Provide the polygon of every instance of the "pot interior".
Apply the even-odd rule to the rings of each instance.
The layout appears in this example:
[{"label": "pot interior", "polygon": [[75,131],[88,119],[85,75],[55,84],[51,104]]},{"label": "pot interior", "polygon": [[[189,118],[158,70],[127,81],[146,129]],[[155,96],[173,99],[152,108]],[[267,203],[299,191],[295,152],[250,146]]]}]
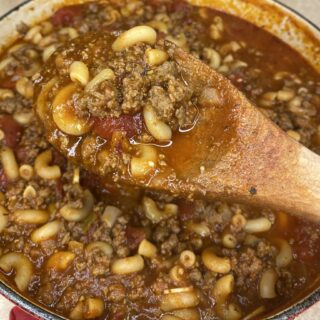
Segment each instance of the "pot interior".
[{"label": "pot interior", "polygon": [[[235,15],[260,27],[262,27],[296,49],[316,70],[320,72],[320,61],[319,57],[320,37],[320,32],[311,26],[307,24],[299,17],[271,0],[189,0],[190,3],[197,6],[204,6],[220,10],[229,14]],[[30,24],[38,22],[48,17],[59,7],[63,5],[66,1],[60,0],[35,0],[29,2],[0,21],[0,50],[4,50],[9,45],[15,41],[18,35],[16,31],[16,27],[20,21]],[[320,278],[314,280],[314,285],[303,292],[292,301],[278,310],[269,315],[271,320],[278,312],[277,319],[282,319],[283,315],[283,309],[288,309],[293,305],[304,299],[316,290],[319,286]],[[12,298],[18,304],[26,305],[26,300],[19,298],[19,294],[15,291],[11,291],[7,293],[5,288],[2,288],[2,292]],[[67,3],[83,3],[88,1],[82,0],[83,1],[72,0]],[[5,279],[1,280],[9,287]],[[304,303],[298,305],[303,309]],[[28,300],[28,303],[35,303]],[[48,320],[51,317],[47,315]],[[28,310],[32,311],[32,307]],[[309,299],[315,299],[314,297]]]}]

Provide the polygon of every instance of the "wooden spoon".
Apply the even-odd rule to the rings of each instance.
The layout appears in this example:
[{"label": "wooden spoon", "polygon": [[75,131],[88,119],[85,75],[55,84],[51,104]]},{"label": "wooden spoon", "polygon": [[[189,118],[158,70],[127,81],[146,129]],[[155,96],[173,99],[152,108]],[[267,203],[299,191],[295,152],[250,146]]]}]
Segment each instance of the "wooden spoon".
[{"label": "wooden spoon", "polygon": [[[166,42],[165,46],[170,56],[177,64],[182,77],[199,98],[199,116],[195,127],[188,132],[174,134],[171,148],[162,148],[169,169],[158,172],[147,181],[132,178],[129,171],[119,174],[120,183],[129,183],[141,187],[165,191],[181,196],[200,196],[209,199],[221,199],[268,207],[293,213],[309,218],[320,219],[320,158],[315,154],[292,139],[251,104],[242,93],[233,86],[230,81],[194,57],[185,52],[170,42]],[[49,141],[72,160],[81,161],[74,155],[82,152],[75,152],[81,141],[73,137],[76,146],[64,151],[57,132],[50,115],[49,105],[44,102],[48,95],[47,90],[43,89],[37,100],[36,110],[46,130]],[[90,171],[100,174],[106,171],[96,169],[96,159],[91,157],[81,163]],[[82,52],[88,41],[92,41],[92,35],[74,42],[78,53]],[[109,51],[116,36],[106,35],[101,44]],[[55,59],[44,71],[49,70],[49,80],[52,76],[50,70],[55,71]],[[46,88],[55,78],[46,84]],[[92,43],[97,43],[95,37]]]},{"label": "wooden spoon", "polygon": [[215,88],[223,102],[222,106],[210,105],[200,109],[200,115],[197,125],[188,135],[175,140],[171,150],[167,155],[169,159],[175,159],[177,175],[177,179],[172,181],[162,178],[151,181],[149,187],[167,190],[176,193],[201,193],[207,198],[219,198],[262,206],[297,214],[307,218],[320,219],[320,157],[291,138],[248,101],[246,97],[232,85],[230,81],[197,59],[171,44],[167,43],[169,54],[177,63],[186,82],[195,85],[199,91],[205,88]]}]

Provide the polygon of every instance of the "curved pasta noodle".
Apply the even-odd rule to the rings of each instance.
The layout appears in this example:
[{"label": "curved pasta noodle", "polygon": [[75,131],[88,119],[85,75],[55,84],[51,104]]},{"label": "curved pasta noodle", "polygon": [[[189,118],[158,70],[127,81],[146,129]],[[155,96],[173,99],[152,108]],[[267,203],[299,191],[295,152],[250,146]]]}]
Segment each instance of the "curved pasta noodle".
[{"label": "curved pasta noodle", "polygon": [[287,266],[292,262],[293,258],[293,254],[292,249],[290,245],[286,240],[282,239],[278,239],[277,241],[276,239],[276,244],[277,244],[280,250],[276,257],[276,266],[282,268]]},{"label": "curved pasta noodle", "polygon": [[269,231],[272,225],[270,221],[266,218],[265,217],[261,217],[261,218],[247,220],[247,221],[244,227],[244,230],[249,233],[257,233],[264,232]]},{"label": "curved pasta noodle", "polygon": [[112,80],[116,79],[115,78],[115,73],[110,68],[106,68],[98,73],[90,82],[86,85],[85,90],[87,92],[93,91],[99,84],[105,81]]},{"label": "curved pasta noodle", "polygon": [[107,206],[104,211],[103,215],[102,216],[102,221],[106,223],[109,228],[112,228],[115,223],[120,215],[122,214],[122,211],[118,208],[114,206]]},{"label": "curved pasta noodle", "polygon": [[215,284],[212,290],[213,295],[217,302],[218,303],[224,303],[229,295],[233,292],[234,284],[234,277],[231,273],[220,278]]},{"label": "curved pasta noodle", "polygon": [[51,166],[49,165],[52,160],[52,152],[50,149],[45,151],[38,155],[35,161],[35,165],[34,165],[36,173],[42,178],[45,179],[56,179],[60,177],[61,175],[61,171],[59,167],[60,166],[55,165]]},{"label": "curved pasta noodle", "polygon": [[69,267],[69,265],[71,265],[75,257],[75,254],[71,252],[67,251],[59,251],[61,252],[57,252],[50,256],[46,264],[46,267],[49,269],[54,269],[58,271],[63,271]]},{"label": "curved pasta noodle", "polygon": [[90,76],[89,71],[89,70],[86,64],[81,61],[74,61],[70,66],[69,72],[70,76],[70,79],[74,82],[80,83],[82,86],[86,86],[88,84]]},{"label": "curved pasta noodle", "polygon": [[52,106],[52,116],[55,123],[60,130],[67,134],[77,136],[82,135],[86,133],[90,130],[90,117],[81,118],[76,115],[72,107],[66,103],[69,98],[77,89],[77,85],[73,83],[64,87],[58,92],[53,101]]},{"label": "curved pasta noodle", "polygon": [[237,241],[235,237],[232,234],[228,233],[227,233],[222,236],[222,243],[224,246],[224,247],[232,249],[236,247],[237,243]]},{"label": "curved pasta noodle", "polygon": [[212,294],[216,301],[215,309],[217,313],[222,320],[239,320],[241,317],[241,312],[234,303],[227,304],[227,299],[229,295],[233,292],[234,288],[234,279],[233,275],[229,274],[219,279],[215,284],[212,290]]},{"label": "curved pasta noodle", "polygon": [[139,255],[146,257],[151,258],[155,256],[156,256],[157,252],[157,247],[153,244],[147,240],[145,239],[143,239],[139,245],[138,252]]},{"label": "curved pasta noodle", "polygon": [[169,34],[166,38],[166,40],[170,41],[176,45],[177,46],[188,52],[189,50],[189,46],[187,40],[187,39],[184,33],[180,33],[174,37],[170,35]]},{"label": "curved pasta noodle", "polygon": [[153,20],[149,22],[148,21],[147,25],[163,33],[168,33],[168,28],[167,24],[162,21]]},{"label": "curved pasta noodle", "polygon": [[178,214],[178,206],[175,204],[167,204],[165,205],[163,210],[160,210],[157,206],[155,202],[155,201],[148,197],[144,197],[142,201],[143,209],[144,212],[147,218],[151,220],[153,223],[157,223],[165,219],[167,219]]},{"label": "curved pasta noodle", "polygon": [[215,70],[219,68],[221,64],[221,57],[218,51],[215,50],[211,48],[205,48],[204,51],[204,55],[208,60],[209,58],[209,64],[211,68],[215,69]]},{"label": "curved pasta noodle", "polygon": [[50,92],[58,81],[59,80],[55,77],[54,77],[47,83],[42,87],[41,91],[38,96],[36,103],[36,107],[37,113],[41,120],[45,120],[45,117],[47,113],[48,108],[47,107],[48,100],[48,96]]},{"label": "curved pasta noodle", "polygon": [[292,249],[289,243],[285,240],[281,240],[283,239],[277,241],[279,246],[280,250],[276,257],[276,263],[277,267],[282,268],[286,267],[290,264],[293,259],[293,256]]},{"label": "curved pasta noodle", "polygon": [[56,220],[49,222],[39,228],[35,230],[31,233],[31,240],[35,243],[39,243],[50,239],[57,235],[60,230],[61,226],[61,222],[59,220]]},{"label": "curved pasta noodle", "polygon": [[19,170],[17,162],[14,153],[12,149],[7,147],[3,147],[1,150],[0,155],[1,161],[5,175],[10,180],[15,180],[19,175]]},{"label": "curved pasta noodle", "polygon": [[238,320],[242,319],[242,315],[241,311],[236,304],[232,303],[231,303],[221,308],[220,307],[220,311],[218,311],[222,320]]},{"label": "curved pasta noodle", "polygon": [[173,281],[178,282],[182,281],[185,277],[185,272],[184,268],[178,265],[175,265],[170,269],[169,274],[170,277]]},{"label": "curved pasta noodle", "polygon": [[88,216],[91,212],[93,208],[94,204],[94,198],[92,194],[89,190],[85,190],[84,193],[84,204],[82,208],[74,208],[72,205],[68,204],[64,206],[60,209],[60,213],[65,220],[77,222],[82,220]]},{"label": "curved pasta noodle", "polygon": [[9,57],[4,59],[0,61],[0,73],[3,70],[9,65],[16,60],[11,56]]},{"label": "curved pasta noodle", "polygon": [[271,299],[276,297],[277,296],[276,289],[276,283],[278,278],[278,274],[276,272],[273,268],[270,268],[263,273],[260,279],[259,287],[259,291],[261,298],[267,299]]},{"label": "curved pasta noodle", "polygon": [[32,177],[34,173],[33,167],[27,164],[22,164],[24,165],[21,165],[19,169],[19,173],[20,177],[26,180],[30,180]]},{"label": "curved pasta noodle", "polygon": [[167,61],[169,57],[167,53],[165,51],[158,49],[149,49],[146,51],[146,55],[147,63],[151,66],[158,66],[162,64]]},{"label": "curved pasta noodle", "polygon": [[120,275],[133,273],[136,272],[141,271],[144,267],[144,262],[143,258],[139,255],[135,255],[135,256],[128,257],[120,259],[115,260],[112,264],[111,267],[111,272],[115,274],[120,274]]},{"label": "curved pasta noodle", "polygon": [[151,45],[155,44],[157,38],[157,34],[155,30],[152,28],[148,26],[136,26],[122,33],[114,42],[112,46],[112,49],[117,52],[117,51],[121,51],[136,44],[140,42],[146,43]]},{"label": "curved pasta noodle", "polygon": [[160,306],[161,310],[166,311],[170,311],[179,309],[190,308],[196,307],[199,303],[199,298],[195,291],[191,289],[191,291],[180,292],[176,292],[165,294],[163,295],[161,299]]},{"label": "curved pasta noodle", "polygon": [[206,237],[210,236],[210,230],[206,223],[205,222],[201,222],[197,223],[191,221],[187,223],[187,229],[201,236],[202,237]]},{"label": "curved pasta noodle", "polygon": [[105,242],[101,241],[95,241],[97,242],[93,242],[87,245],[86,250],[90,252],[91,251],[97,249],[98,249],[106,255],[106,256],[111,257],[113,252],[113,249],[111,245]]},{"label": "curved pasta noodle", "polygon": [[195,265],[196,261],[196,256],[193,251],[187,250],[185,250],[180,253],[179,260],[183,267],[187,268],[191,268]]},{"label": "curved pasta noodle", "polygon": [[0,88],[0,99],[3,100],[9,98],[13,98],[14,96],[14,92],[12,90]]},{"label": "curved pasta noodle", "polygon": [[56,50],[58,47],[58,45],[56,44],[52,44],[48,46],[44,49],[44,50],[42,54],[42,58],[44,62],[47,62],[52,55]]},{"label": "curved pasta noodle", "polygon": [[221,273],[224,274],[230,272],[231,268],[231,263],[229,258],[225,257],[218,257],[215,253],[213,248],[206,248],[202,253],[202,261],[205,266],[210,270],[217,273]]},{"label": "curved pasta noodle", "polygon": [[25,41],[27,41],[31,42],[35,44],[37,44],[41,41],[42,37],[41,32],[41,26],[37,25],[37,26],[32,27],[26,34],[24,38]]},{"label": "curved pasta noodle", "polygon": [[104,311],[104,303],[102,299],[98,298],[87,298],[85,301],[84,308],[84,312],[83,312],[85,320],[86,319],[93,319],[98,317],[102,315]]},{"label": "curved pasta noodle", "polygon": [[42,224],[46,223],[49,219],[49,214],[47,211],[43,210],[25,209],[27,210],[19,210],[15,211],[12,215],[14,221],[18,224]]},{"label": "curved pasta noodle", "polygon": [[70,27],[64,27],[66,28],[62,28],[59,32],[60,35],[68,35],[71,40],[72,40],[78,37],[79,35],[78,31],[74,28]]},{"label": "curved pasta noodle", "polygon": [[30,99],[33,97],[34,91],[33,84],[28,78],[24,77],[21,77],[16,83],[16,91],[22,96],[28,99]]},{"label": "curved pasta noodle", "polygon": [[92,298],[87,298],[83,300],[78,301],[78,302],[74,308],[70,313],[69,316],[71,320],[93,319],[100,317],[103,313],[105,309],[104,302],[102,299],[98,298],[94,298],[90,297]]},{"label": "curved pasta noodle", "polygon": [[151,105],[146,105],[143,110],[143,112],[144,120],[148,130],[155,139],[159,141],[167,141],[171,139],[172,137],[172,131],[170,127],[165,123],[159,119],[155,111]]},{"label": "curved pasta noodle", "polygon": [[0,205],[0,233],[5,229],[8,223],[8,212],[6,208]]},{"label": "curved pasta noodle", "polygon": [[171,312],[172,314],[180,319],[185,320],[199,320],[200,318],[199,311],[195,308],[187,308],[185,309],[181,309],[175,310]]},{"label": "curved pasta noodle", "polygon": [[240,230],[244,228],[247,222],[246,218],[240,213],[236,213],[231,219],[231,222],[234,227]]},{"label": "curved pasta noodle", "polygon": [[158,154],[156,149],[152,146],[146,145],[137,145],[136,148],[137,148],[139,152],[139,156],[137,157],[132,157],[130,164],[130,168],[131,174],[134,178],[144,178],[154,170],[158,158]]},{"label": "curved pasta noodle", "polygon": [[13,268],[16,273],[14,279],[18,289],[23,292],[27,289],[33,275],[33,266],[30,260],[26,256],[21,253],[16,253],[12,252],[4,255],[0,258],[0,268],[6,272],[10,272]]}]

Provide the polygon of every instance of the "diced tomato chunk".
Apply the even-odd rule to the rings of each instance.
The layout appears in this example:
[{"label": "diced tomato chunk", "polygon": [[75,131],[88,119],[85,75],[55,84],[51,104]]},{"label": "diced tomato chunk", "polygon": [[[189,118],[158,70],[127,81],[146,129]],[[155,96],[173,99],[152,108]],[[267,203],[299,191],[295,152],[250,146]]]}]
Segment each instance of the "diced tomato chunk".
[{"label": "diced tomato chunk", "polygon": [[82,170],[81,179],[81,185],[84,187],[94,191],[94,193],[103,196],[108,196],[115,197],[119,192],[117,188],[113,183],[109,183],[106,181],[102,181],[102,179],[97,175]]},{"label": "diced tomato chunk", "polygon": [[118,131],[125,132],[127,137],[130,138],[136,135],[141,133],[143,124],[142,117],[140,113],[135,115],[123,115],[118,118],[104,117],[106,118],[94,118],[94,133],[103,138],[109,140],[112,136],[113,132]]},{"label": "diced tomato chunk", "polygon": [[126,229],[127,244],[131,250],[136,250],[142,240],[145,239],[146,235],[144,229],[135,227],[133,227],[129,225]]},{"label": "diced tomato chunk", "polygon": [[182,200],[178,200],[177,204],[179,209],[179,216],[181,221],[187,221],[193,218],[193,215],[195,208],[194,202],[188,201],[184,199],[180,199]]},{"label": "diced tomato chunk", "polygon": [[0,88],[7,89],[15,89],[16,85],[16,81],[14,79],[10,78],[5,78],[0,81]]},{"label": "diced tomato chunk", "polygon": [[16,122],[12,117],[13,116],[5,115],[1,115],[0,118],[0,128],[4,133],[4,138],[2,141],[5,145],[11,148],[16,148],[20,140],[22,134],[23,128],[23,127]]},{"label": "diced tomato chunk", "polygon": [[55,13],[52,17],[52,21],[54,25],[59,26],[64,26],[72,24],[77,17],[81,17],[83,13],[83,10],[81,6],[75,5],[76,6],[71,6],[59,9]]}]

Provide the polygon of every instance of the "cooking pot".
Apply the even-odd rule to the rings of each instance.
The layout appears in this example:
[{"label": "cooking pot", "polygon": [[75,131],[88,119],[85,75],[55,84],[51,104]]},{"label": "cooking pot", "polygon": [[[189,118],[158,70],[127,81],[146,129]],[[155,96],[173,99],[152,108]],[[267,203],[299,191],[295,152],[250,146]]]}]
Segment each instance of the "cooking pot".
[{"label": "cooking pot", "polygon": [[[293,47],[302,54],[319,73],[320,71],[320,29],[298,13],[273,0],[189,0],[193,5],[211,7],[242,18],[254,24],[267,30]],[[13,9],[0,19],[0,53],[17,38],[18,34],[15,27],[22,21],[28,24],[35,23],[50,16],[54,11],[64,3],[73,4],[85,2],[89,0],[27,0],[16,8],[13,0],[12,5]],[[270,319],[286,320],[299,313],[320,300],[320,276],[314,280],[313,285],[297,295],[294,300],[282,306],[280,310],[274,310],[267,315],[265,319]],[[65,318],[58,315],[37,303],[23,296],[13,288],[10,285],[6,279],[0,276],[0,293],[13,302],[32,314],[39,318],[47,320],[60,320]]]}]

